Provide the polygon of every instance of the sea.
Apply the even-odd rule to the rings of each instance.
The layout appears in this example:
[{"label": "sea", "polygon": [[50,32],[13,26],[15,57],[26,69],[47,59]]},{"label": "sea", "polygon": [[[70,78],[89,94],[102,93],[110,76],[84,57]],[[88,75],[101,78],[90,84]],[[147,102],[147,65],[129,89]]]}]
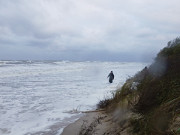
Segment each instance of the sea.
[{"label": "sea", "polygon": [[[82,62],[60,61],[0,61],[0,135],[60,135],[65,127],[69,124],[75,121],[83,115],[83,111],[95,110],[96,106],[99,101],[112,96],[112,93],[117,89],[121,87],[126,80],[148,65],[148,63],[122,62],[98,62],[96,61],[92,62],[88,61]],[[111,70],[113,71],[115,78],[113,83],[109,83],[107,77]]]}]

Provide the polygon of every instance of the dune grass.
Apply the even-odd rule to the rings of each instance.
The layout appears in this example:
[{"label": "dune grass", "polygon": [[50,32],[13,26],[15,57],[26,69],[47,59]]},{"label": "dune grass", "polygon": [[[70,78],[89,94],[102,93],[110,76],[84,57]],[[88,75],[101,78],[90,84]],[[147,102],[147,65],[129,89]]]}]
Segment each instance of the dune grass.
[{"label": "dune grass", "polygon": [[157,55],[153,63],[147,68],[147,67],[133,77],[129,78],[122,87],[122,88],[117,90],[110,99],[106,99],[99,102],[98,108],[104,108],[108,109],[112,111],[114,107],[115,108],[120,104],[126,105],[134,114],[138,114],[137,117],[131,117],[130,121],[132,128],[131,133],[141,135],[161,134],[159,135],[169,134],[167,135],[175,134],[179,134],[180,130],[180,123],[178,126],[176,123],[176,128],[172,129],[171,130],[170,126],[174,121],[175,118],[180,117],[180,38],[176,38],[174,41],[168,42],[168,46],[161,50]]}]

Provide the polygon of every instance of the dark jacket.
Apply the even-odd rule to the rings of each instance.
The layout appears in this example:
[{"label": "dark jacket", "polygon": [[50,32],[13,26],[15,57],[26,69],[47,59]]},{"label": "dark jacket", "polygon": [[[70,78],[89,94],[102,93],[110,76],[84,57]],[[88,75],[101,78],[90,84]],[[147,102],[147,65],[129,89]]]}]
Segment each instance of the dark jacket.
[{"label": "dark jacket", "polygon": [[114,79],[114,75],[112,71],[111,74],[110,72],[108,76],[109,78],[109,82],[112,83]]}]

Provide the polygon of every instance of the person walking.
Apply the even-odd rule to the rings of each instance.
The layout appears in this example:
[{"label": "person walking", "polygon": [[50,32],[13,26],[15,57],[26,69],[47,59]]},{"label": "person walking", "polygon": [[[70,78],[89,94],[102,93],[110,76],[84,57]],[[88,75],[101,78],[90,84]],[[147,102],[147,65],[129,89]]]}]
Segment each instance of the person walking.
[{"label": "person walking", "polygon": [[112,83],[114,79],[114,76],[113,71],[111,71],[108,76],[107,79],[109,76],[109,83]]}]

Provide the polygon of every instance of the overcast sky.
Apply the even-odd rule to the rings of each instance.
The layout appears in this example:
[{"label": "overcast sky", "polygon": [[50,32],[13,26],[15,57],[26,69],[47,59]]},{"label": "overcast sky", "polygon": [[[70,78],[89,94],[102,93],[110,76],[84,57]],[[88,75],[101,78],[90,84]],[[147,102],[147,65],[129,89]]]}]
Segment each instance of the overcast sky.
[{"label": "overcast sky", "polygon": [[164,47],[165,47],[168,41],[180,36],[180,0],[0,0],[0,60],[20,60],[24,59],[31,60],[70,60],[81,61],[85,60],[108,61],[150,61],[155,57],[157,52]]}]

